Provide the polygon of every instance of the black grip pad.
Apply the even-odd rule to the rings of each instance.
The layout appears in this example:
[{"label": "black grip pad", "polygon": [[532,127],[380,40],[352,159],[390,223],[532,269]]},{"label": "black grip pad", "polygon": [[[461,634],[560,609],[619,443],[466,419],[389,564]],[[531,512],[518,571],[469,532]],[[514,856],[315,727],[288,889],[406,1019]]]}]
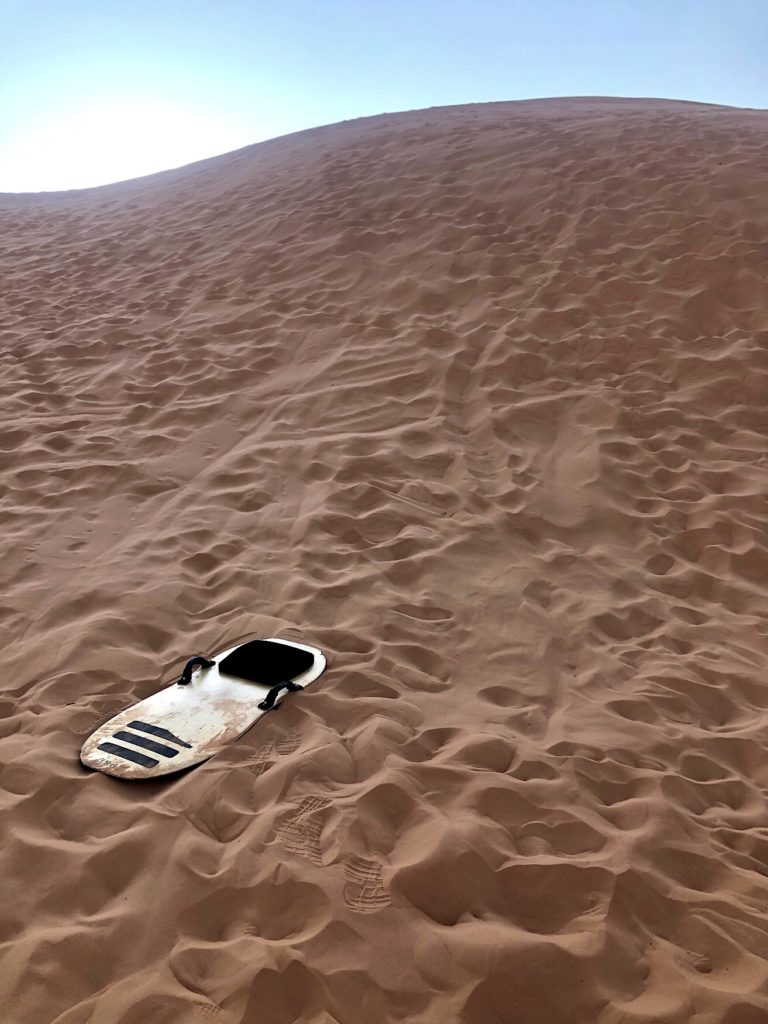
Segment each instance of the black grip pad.
[{"label": "black grip pad", "polygon": [[270,687],[294,679],[313,665],[314,659],[312,652],[274,642],[262,640],[255,640],[245,644],[234,651],[218,664],[221,672]]}]

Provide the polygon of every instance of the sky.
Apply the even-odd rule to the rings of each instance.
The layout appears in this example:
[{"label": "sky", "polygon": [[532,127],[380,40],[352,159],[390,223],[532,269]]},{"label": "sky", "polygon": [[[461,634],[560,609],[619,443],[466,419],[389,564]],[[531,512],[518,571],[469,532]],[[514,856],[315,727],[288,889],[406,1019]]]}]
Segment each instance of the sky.
[{"label": "sky", "polygon": [[88,187],[156,172],[302,129],[378,113],[462,103],[572,95],[649,96],[768,108],[768,0],[276,0],[0,0],[0,192],[41,191]]}]

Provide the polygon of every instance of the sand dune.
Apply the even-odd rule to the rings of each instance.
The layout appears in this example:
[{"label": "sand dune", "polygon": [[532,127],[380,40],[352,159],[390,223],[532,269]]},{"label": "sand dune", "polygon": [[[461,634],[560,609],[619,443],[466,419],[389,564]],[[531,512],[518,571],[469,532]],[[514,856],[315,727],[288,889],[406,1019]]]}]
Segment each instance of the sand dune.
[{"label": "sand dune", "polygon": [[[581,99],[468,106],[389,115],[308,131],[147,179],[84,192],[0,197],[2,352],[1,499],[3,681],[0,690],[0,1020],[5,1024],[293,1024],[444,1024],[764,1024],[768,1017],[767,401],[768,113],[673,102]],[[257,635],[281,635],[321,646],[331,661],[325,677],[204,766],[167,783],[123,784],[79,767],[79,745],[101,720],[173,679],[186,656]]]}]

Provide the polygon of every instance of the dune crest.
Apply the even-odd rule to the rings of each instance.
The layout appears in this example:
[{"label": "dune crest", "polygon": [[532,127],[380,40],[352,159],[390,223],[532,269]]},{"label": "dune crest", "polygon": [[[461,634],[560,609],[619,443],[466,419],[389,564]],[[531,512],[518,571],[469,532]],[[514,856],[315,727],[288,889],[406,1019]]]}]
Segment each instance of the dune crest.
[{"label": "dune crest", "polygon": [[[768,886],[767,477],[766,113],[667,101],[581,99],[490,104],[386,115],[303,132],[152,178],[77,193],[0,197],[3,361],[0,367],[4,680],[0,689],[0,874],[0,1021],[61,1024],[414,1022],[541,1024],[762,1024],[768,1017]],[[175,781],[130,785],[82,770],[78,746],[100,721],[173,679],[189,653],[220,650],[251,634],[302,639],[326,651],[330,668],[312,691],[289,700],[225,753]]]}]

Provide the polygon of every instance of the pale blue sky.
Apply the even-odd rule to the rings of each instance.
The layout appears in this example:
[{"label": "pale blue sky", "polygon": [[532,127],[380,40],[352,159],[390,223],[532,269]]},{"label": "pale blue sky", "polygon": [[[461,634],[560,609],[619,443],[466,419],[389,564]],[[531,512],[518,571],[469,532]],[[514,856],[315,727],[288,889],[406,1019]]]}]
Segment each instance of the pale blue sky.
[{"label": "pale blue sky", "polygon": [[739,106],[768,107],[768,0],[335,0],[130,0],[0,0],[0,192],[81,187],[150,173],[308,127],[383,112],[459,103],[569,95],[649,96],[695,100]]}]

